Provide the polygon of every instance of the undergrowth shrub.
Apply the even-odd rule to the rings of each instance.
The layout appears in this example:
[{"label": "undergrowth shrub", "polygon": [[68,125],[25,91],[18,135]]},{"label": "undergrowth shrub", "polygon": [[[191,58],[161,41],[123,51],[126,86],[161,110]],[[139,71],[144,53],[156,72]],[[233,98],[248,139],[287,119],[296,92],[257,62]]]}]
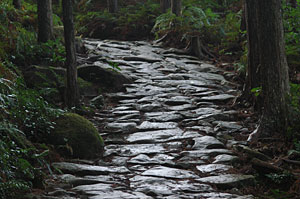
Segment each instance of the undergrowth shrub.
[{"label": "undergrowth shrub", "polygon": [[300,63],[299,59],[300,49],[300,20],[299,22],[300,14],[300,1],[297,1],[298,6],[294,7],[291,6],[287,1],[283,1],[283,11],[285,36],[286,48],[286,53],[288,61],[290,67],[294,70],[300,71]]},{"label": "undergrowth shrub", "polygon": [[0,99],[0,109],[2,109],[3,113],[7,113],[3,117],[11,120],[17,123],[19,128],[25,133],[28,138],[35,141],[43,141],[44,135],[49,134],[54,125],[53,120],[59,116],[63,111],[59,109],[56,109],[50,106],[50,104],[42,98],[39,92],[25,87],[22,79],[17,80],[16,82],[12,82],[3,78],[0,78],[0,88],[1,92]]}]

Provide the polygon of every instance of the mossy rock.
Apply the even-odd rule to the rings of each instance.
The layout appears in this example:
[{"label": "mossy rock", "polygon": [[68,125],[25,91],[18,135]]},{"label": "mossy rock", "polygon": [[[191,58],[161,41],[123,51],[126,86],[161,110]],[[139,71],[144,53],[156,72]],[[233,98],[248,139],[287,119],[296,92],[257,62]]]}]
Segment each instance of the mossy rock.
[{"label": "mossy rock", "polygon": [[68,154],[65,153],[61,155],[67,155],[76,158],[90,159],[102,156],[104,148],[104,142],[98,131],[90,121],[79,115],[74,113],[65,113],[56,120],[56,124],[54,129],[50,136],[50,142],[58,147],[64,147],[68,150]]}]

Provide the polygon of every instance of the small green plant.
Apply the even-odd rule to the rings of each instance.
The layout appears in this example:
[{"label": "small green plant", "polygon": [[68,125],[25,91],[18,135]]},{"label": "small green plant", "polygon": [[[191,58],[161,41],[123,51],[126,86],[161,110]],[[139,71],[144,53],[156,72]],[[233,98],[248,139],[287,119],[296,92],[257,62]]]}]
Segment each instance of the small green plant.
[{"label": "small green plant", "polygon": [[108,61],[108,64],[111,66],[114,71],[121,71],[121,68],[119,67],[119,63]]},{"label": "small green plant", "polygon": [[267,177],[273,182],[277,184],[280,184],[290,182],[293,177],[294,176],[290,173],[291,172],[285,171],[284,172],[280,174],[276,173],[265,174],[266,178]]},{"label": "small green plant", "polygon": [[262,89],[261,85],[260,87],[253,88],[251,89],[251,93],[253,93],[257,98],[261,93]]}]

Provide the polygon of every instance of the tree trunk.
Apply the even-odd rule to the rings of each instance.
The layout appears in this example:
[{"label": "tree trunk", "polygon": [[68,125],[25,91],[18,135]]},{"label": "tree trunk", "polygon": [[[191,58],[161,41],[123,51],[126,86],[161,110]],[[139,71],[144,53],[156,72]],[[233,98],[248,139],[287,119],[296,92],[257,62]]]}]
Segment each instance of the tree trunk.
[{"label": "tree trunk", "polygon": [[292,7],[295,8],[297,7],[297,0],[291,0],[289,1]]},{"label": "tree trunk", "polygon": [[53,26],[52,7],[52,0],[39,0],[37,1],[38,9],[38,41],[43,43],[49,41],[47,40],[53,39]]},{"label": "tree trunk", "polygon": [[22,4],[21,5],[21,0],[13,0],[13,4],[16,9],[20,9]]},{"label": "tree trunk", "polygon": [[108,10],[110,13],[114,13],[118,12],[118,0],[107,0]]},{"label": "tree trunk", "polygon": [[79,93],[77,83],[77,73],[76,58],[75,39],[74,28],[73,19],[73,15],[72,0],[62,0],[63,12],[64,33],[65,41],[66,55],[67,60],[66,61],[67,71],[66,102],[67,106],[70,108],[78,105],[79,103]]},{"label": "tree trunk", "polygon": [[[247,8],[247,24],[249,48],[249,66],[248,66],[251,84],[252,87],[261,85],[262,89],[261,93],[262,101],[262,116],[260,126],[258,130],[259,134],[263,137],[269,136],[276,132],[279,133],[286,133],[288,122],[288,116],[287,97],[289,94],[289,86],[288,67],[286,59],[281,8],[281,0],[275,0],[264,1],[260,0],[246,0]],[[255,77],[257,74],[259,78]]]},{"label": "tree trunk", "polygon": [[166,13],[167,11],[171,6],[171,0],[160,0],[160,4],[161,10],[162,13]]},{"label": "tree trunk", "polygon": [[[262,50],[261,46],[259,46],[258,39],[258,35],[259,36],[257,32],[258,29],[259,19],[256,13],[257,13],[258,1],[256,0],[247,1],[244,6],[245,8],[246,27],[247,31],[248,51],[248,64],[246,78],[246,82],[243,93],[243,97],[247,100],[253,101],[252,100],[253,93],[251,93],[251,89],[261,87],[261,76],[260,55],[260,50]],[[255,102],[255,107],[259,109],[261,108],[261,96],[258,96]]]},{"label": "tree trunk", "polygon": [[171,6],[172,14],[173,12],[176,16],[180,16],[181,14],[181,0],[171,0]]}]

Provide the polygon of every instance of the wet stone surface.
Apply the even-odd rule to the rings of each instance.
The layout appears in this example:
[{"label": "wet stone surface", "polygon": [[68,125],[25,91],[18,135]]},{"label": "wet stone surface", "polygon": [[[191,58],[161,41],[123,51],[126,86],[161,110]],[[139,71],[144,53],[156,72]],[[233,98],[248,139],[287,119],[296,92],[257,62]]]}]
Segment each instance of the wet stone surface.
[{"label": "wet stone surface", "polygon": [[240,174],[232,165],[239,159],[234,152],[226,148],[225,143],[233,143],[237,141],[226,141],[218,139],[215,135],[241,132],[243,128],[242,122],[236,120],[236,111],[228,110],[225,105],[235,98],[234,90],[222,75],[222,70],[209,63],[205,63],[192,56],[183,54],[180,50],[172,49],[167,50],[144,41],[118,41],[85,39],[85,46],[92,54],[80,60],[96,66],[108,67],[107,61],[117,63],[121,74],[131,79],[132,83],[124,83],[122,92],[104,94],[105,100],[110,100],[114,103],[104,110],[98,111],[92,122],[99,126],[99,131],[105,140],[106,144],[103,157],[93,161],[80,161],[53,163],[52,166],[63,172],[55,177],[63,185],[55,185],[52,192],[44,193],[44,198],[58,199],[64,198],[113,199],[185,199],[197,198],[210,199],[251,199],[253,196],[231,193],[232,188],[244,187],[254,182],[254,176]]}]

